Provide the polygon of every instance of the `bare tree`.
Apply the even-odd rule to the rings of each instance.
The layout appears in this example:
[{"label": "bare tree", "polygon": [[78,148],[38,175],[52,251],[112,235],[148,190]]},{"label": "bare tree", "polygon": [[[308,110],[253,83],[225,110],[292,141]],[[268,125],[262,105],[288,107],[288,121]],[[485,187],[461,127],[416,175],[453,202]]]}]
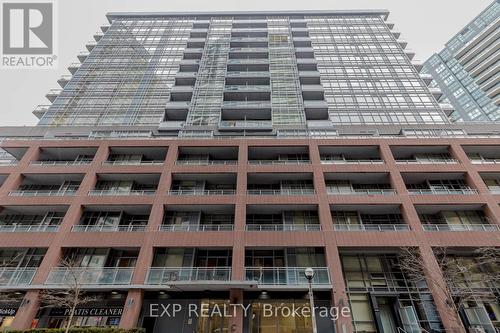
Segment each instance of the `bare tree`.
[{"label": "bare tree", "polygon": [[467,302],[472,301],[476,302],[494,299],[494,295],[488,287],[496,284],[500,281],[499,274],[495,269],[483,269],[489,266],[494,267],[500,263],[500,249],[494,248],[479,248],[474,251],[475,256],[475,260],[458,260],[447,253],[446,248],[439,248],[435,249],[435,256],[442,273],[444,285],[430,274],[426,274],[424,268],[424,264],[418,248],[410,247],[406,247],[401,249],[399,257],[399,263],[402,270],[407,276],[409,280],[416,284],[425,282],[432,285],[437,288],[442,292],[443,297],[442,301],[446,304],[449,315],[462,325],[461,329],[465,329],[459,315],[459,312]]},{"label": "bare tree", "polygon": [[65,270],[64,278],[66,283],[64,289],[45,289],[40,292],[39,297],[41,304],[45,307],[60,307],[69,309],[69,317],[65,329],[65,333],[68,333],[72,325],[72,321],[77,308],[83,305],[98,301],[100,299],[95,296],[89,296],[83,289],[83,285],[81,279],[82,276],[80,268],[74,259],[63,259],[61,263],[61,267],[66,269]]}]

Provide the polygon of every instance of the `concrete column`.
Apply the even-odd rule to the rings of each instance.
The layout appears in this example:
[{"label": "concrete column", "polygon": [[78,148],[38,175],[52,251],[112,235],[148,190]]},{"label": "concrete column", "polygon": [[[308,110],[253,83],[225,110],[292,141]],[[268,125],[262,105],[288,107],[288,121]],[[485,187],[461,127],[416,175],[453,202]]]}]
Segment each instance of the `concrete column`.
[{"label": "concrete column", "polygon": [[34,319],[39,308],[39,300],[38,296],[39,292],[38,290],[30,290],[26,292],[26,293],[13,321],[12,325],[12,329],[20,330],[32,328],[31,327]]},{"label": "concrete column", "polygon": [[144,295],[143,291],[139,289],[129,289],[127,297],[124,306],[123,313],[121,317],[119,327],[122,329],[130,329],[138,327],[139,318],[141,312]]}]

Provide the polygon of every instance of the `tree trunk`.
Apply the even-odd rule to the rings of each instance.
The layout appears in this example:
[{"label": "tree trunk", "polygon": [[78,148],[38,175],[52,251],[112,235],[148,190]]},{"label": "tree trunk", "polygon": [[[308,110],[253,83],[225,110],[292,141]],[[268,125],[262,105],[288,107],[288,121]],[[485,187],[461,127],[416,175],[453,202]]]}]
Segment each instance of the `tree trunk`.
[{"label": "tree trunk", "polygon": [[72,319],[73,319],[76,307],[76,305],[73,305],[71,309],[69,318],[68,322],[66,326],[65,333],[68,333],[71,327]]}]

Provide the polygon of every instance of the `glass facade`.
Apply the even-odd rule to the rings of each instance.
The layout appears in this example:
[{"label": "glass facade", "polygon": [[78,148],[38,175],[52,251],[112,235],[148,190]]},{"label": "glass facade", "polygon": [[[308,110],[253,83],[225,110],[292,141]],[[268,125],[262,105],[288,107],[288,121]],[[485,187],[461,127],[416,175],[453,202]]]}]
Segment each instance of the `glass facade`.
[{"label": "glass facade", "polygon": [[451,117],[453,121],[500,121],[500,110],[497,95],[498,83],[494,83],[498,80],[498,64],[497,53],[493,51],[499,47],[499,29],[494,27],[500,13],[500,1],[495,0],[492,4],[450,40],[442,51],[430,57],[424,65],[423,72],[432,75],[433,79],[432,86],[437,86],[444,92],[440,101],[452,104],[455,110]]},{"label": "glass facade", "polygon": [[323,126],[372,124],[446,124],[448,120],[387,24],[384,15],[379,13],[355,14],[257,16],[235,16],[171,17],[167,15],[142,16],[132,15],[110,16],[111,24],[42,117],[38,125],[59,126],[99,126],[122,125],[157,126],[164,123],[176,127],[176,134],[183,136],[211,136],[226,132],[236,135],[255,133],[286,135],[287,130],[308,130],[309,121],[321,121]]}]

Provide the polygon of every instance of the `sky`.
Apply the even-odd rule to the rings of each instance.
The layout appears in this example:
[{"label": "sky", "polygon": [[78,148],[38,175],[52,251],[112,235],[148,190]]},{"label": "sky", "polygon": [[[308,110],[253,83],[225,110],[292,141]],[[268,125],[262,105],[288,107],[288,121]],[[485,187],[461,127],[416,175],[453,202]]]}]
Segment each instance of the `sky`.
[{"label": "sky", "polygon": [[107,23],[105,16],[106,12],[133,11],[185,11],[246,10],[262,11],[267,10],[304,10],[373,9],[386,9],[390,11],[389,21],[395,23],[395,29],[402,33],[401,37],[408,42],[408,47],[416,52],[415,58],[424,61],[434,53],[438,52],[443,48],[444,44],[493,1],[491,0],[320,0],[232,0],[68,0],[55,0],[57,11],[58,69],[0,69],[0,126],[12,126],[35,125],[38,119],[30,113],[39,104],[49,104],[44,95],[52,88],[59,88],[57,80],[61,75],[70,74],[66,68],[70,63],[77,61],[76,55],[85,49],[86,42],[93,39],[93,35],[101,25]]}]

